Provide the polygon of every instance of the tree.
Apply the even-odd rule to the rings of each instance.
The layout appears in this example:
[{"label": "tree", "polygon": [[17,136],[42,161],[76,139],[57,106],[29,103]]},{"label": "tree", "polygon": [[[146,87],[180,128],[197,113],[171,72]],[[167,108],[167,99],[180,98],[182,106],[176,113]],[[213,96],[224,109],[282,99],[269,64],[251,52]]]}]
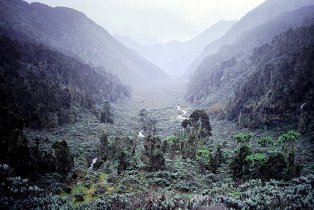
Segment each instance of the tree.
[{"label": "tree", "polygon": [[103,108],[101,114],[101,118],[100,116],[101,123],[108,123],[113,124],[112,114],[111,111],[111,107],[109,101],[106,101],[103,106]]},{"label": "tree", "polygon": [[148,158],[148,168],[150,171],[154,171],[163,170],[165,166],[165,160],[163,150],[164,150],[160,138],[149,135],[149,136],[145,138],[144,147],[145,151],[144,155]]},{"label": "tree", "polygon": [[250,148],[248,145],[244,145],[242,146],[241,146],[237,153],[234,157],[230,164],[230,168],[235,178],[241,178],[245,175],[248,175],[249,173],[249,163],[247,159],[248,156],[252,153]]},{"label": "tree", "polygon": [[70,150],[66,142],[64,140],[60,142],[55,142],[52,146],[52,153],[54,158],[55,168],[57,172],[61,174],[65,174],[69,172],[73,169],[74,165],[74,157],[71,155]]},{"label": "tree", "polygon": [[278,143],[282,145],[282,149],[284,153],[286,155],[288,166],[288,176],[295,176],[299,174],[300,172],[300,167],[295,165],[295,157],[296,141],[301,135],[299,132],[295,131],[291,130],[293,131],[290,131],[281,135],[278,140]]},{"label": "tree", "polygon": [[108,156],[108,151],[107,151],[109,146],[108,137],[107,133],[105,132],[104,131],[100,138],[100,144],[99,153],[102,160],[107,160]]},{"label": "tree", "polygon": [[290,131],[288,132],[283,134],[279,137],[278,142],[278,143],[282,145],[282,148],[285,153],[290,153],[294,154],[295,153],[296,141],[301,135],[299,132],[294,131]]},{"label": "tree", "polygon": [[184,120],[181,125],[184,129],[188,129],[186,128],[191,127],[192,133],[194,135],[199,139],[208,137],[212,135],[211,131],[212,131],[209,120],[209,118],[205,111],[203,110],[195,110],[190,116],[189,120]]}]

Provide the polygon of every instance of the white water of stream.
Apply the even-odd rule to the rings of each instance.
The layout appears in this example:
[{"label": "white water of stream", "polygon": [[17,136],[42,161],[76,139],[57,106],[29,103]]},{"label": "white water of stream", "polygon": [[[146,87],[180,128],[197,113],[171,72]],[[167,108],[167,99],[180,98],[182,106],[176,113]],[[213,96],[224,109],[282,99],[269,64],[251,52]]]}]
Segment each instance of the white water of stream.
[{"label": "white water of stream", "polygon": [[93,159],[91,164],[90,169],[93,169],[93,165],[97,162],[98,158],[97,157]]},{"label": "white water of stream", "polygon": [[[185,116],[187,113],[187,111],[182,108],[180,104],[177,106],[177,110],[182,114],[180,114],[176,117],[181,121],[185,121],[183,120],[189,119]],[[181,99],[178,100],[181,102]]]},{"label": "white water of stream", "polygon": [[140,138],[144,138],[145,136],[143,133],[143,131],[139,131],[138,137]]}]

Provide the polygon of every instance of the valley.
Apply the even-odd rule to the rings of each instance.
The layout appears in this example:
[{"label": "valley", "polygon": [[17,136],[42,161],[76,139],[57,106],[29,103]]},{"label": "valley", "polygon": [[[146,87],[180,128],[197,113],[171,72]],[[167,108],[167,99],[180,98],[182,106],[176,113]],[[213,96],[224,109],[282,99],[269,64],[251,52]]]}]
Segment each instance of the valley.
[{"label": "valley", "polygon": [[[156,135],[165,141],[183,132],[181,124],[196,108],[191,104],[183,100],[182,82],[174,81],[156,85],[151,89],[140,90],[130,99],[120,102],[111,104],[114,124],[103,124],[90,112],[82,112],[76,123],[67,125],[54,129],[49,129],[41,131],[25,129],[26,139],[47,139],[49,145],[61,139],[66,140],[74,157],[74,166],[73,170],[78,177],[72,184],[64,186],[50,183],[50,187],[56,191],[61,196],[51,197],[44,201],[50,203],[49,199],[58,199],[62,208],[75,208],[82,209],[100,206],[107,208],[129,208],[129,204],[134,208],[145,206],[145,208],[153,208],[150,203],[154,199],[154,204],[161,208],[190,208],[194,205],[207,205],[217,208],[233,207],[238,208],[242,205],[258,205],[259,196],[264,196],[263,190],[272,190],[267,193],[280,192],[281,199],[291,196],[290,192],[312,181],[314,177],[308,176],[297,185],[292,182],[283,186],[281,182],[270,181],[263,184],[257,181],[251,181],[241,185],[235,185],[230,177],[227,163],[222,164],[217,173],[200,173],[197,162],[191,159],[183,159],[181,155],[173,157],[171,153],[165,153],[165,171],[147,171],[142,162],[137,163],[121,174],[116,173],[117,162],[107,161],[100,166],[96,166],[101,158],[99,151],[100,141],[104,132],[108,135],[109,139],[116,141],[127,137],[134,140],[137,145],[136,153],[142,153],[145,139],[150,134],[143,130],[139,121],[139,113],[143,108],[147,110],[151,118],[156,121]],[[250,133],[254,139],[251,144],[258,148],[257,140],[264,136],[271,136],[275,139],[288,130],[294,128],[286,127],[268,130],[262,129],[252,130],[244,128],[234,123],[211,115],[209,119],[212,130],[212,134],[208,139],[207,145],[213,152],[219,145],[223,147],[224,156],[227,157],[232,154],[237,145],[233,137],[239,133]],[[313,158],[314,144],[308,143],[310,137],[303,136],[298,142],[297,147],[296,158],[298,162],[307,164]],[[255,197],[252,201],[243,199],[239,204],[231,199],[238,198],[239,191],[243,196],[252,191],[246,191],[246,185],[253,185],[248,189],[252,190]],[[296,200],[295,196],[293,201],[289,200],[287,204]],[[256,202],[256,204],[242,202]]]},{"label": "valley", "polygon": [[[72,8],[63,3],[55,7],[30,0],[0,0],[0,209],[93,209],[97,210],[134,209],[163,210],[200,209],[216,210],[229,209],[314,209],[314,0],[262,0],[236,20],[224,12],[217,10],[226,20],[214,21],[214,14],[195,14],[204,12],[199,3],[181,8],[189,1],[177,3],[173,1],[165,2],[167,12],[162,10],[162,6],[136,7],[130,6],[130,1],[90,2],[84,13],[74,9],[81,4],[68,1]],[[132,7],[136,11],[129,20],[120,23],[122,28],[138,38],[155,30],[156,35],[165,36],[173,33],[174,40],[163,42],[150,36],[156,45],[138,43],[128,36],[114,35],[112,22],[121,21],[132,13]],[[179,41],[179,34],[201,27],[193,21],[202,19],[213,23],[207,28],[183,41]],[[106,9],[115,5],[116,19],[101,15],[89,17],[88,9]],[[157,9],[165,28],[152,24],[156,18],[150,11]],[[202,4],[215,8],[218,2],[210,1]],[[186,24],[179,31],[175,30],[177,23]],[[144,20],[145,28],[134,27]],[[184,11],[190,14],[184,17],[177,14]],[[176,19],[164,18],[171,13]],[[233,6],[225,9],[236,12]],[[131,21],[143,15],[138,22]]]}]

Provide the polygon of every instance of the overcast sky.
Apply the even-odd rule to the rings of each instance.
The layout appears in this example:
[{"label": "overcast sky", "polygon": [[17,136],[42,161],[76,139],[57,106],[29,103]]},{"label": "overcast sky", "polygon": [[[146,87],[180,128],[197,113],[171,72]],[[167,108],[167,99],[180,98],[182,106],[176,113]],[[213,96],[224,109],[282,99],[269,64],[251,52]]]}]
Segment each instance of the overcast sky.
[{"label": "overcast sky", "polygon": [[[102,26],[112,34],[116,34],[124,36],[129,36],[138,41],[147,41],[153,38],[163,41],[163,42],[176,39],[179,40],[185,40],[193,37],[207,28],[220,20],[232,20],[239,19],[248,12],[266,0],[35,0],[51,6],[64,6],[73,8],[83,12],[90,18]],[[29,2],[34,2],[34,0],[26,0]]]}]

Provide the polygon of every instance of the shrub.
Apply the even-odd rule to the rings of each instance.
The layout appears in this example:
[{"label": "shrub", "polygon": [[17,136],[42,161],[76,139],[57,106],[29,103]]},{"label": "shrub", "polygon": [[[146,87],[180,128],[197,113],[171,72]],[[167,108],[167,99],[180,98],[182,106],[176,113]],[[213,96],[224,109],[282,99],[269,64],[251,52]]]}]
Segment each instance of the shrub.
[{"label": "shrub", "polygon": [[173,135],[169,136],[166,140],[170,145],[174,143],[178,140],[177,136]]},{"label": "shrub", "polygon": [[278,143],[282,145],[282,149],[284,153],[286,156],[288,167],[288,176],[290,177],[297,176],[299,175],[301,170],[300,166],[296,166],[295,163],[295,155],[296,141],[301,135],[299,132],[295,131],[290,131],[288,132],[283,134],[279,137],[278,142]]},{"label": "shrub", "polygon": [[252,135],[248,133],[244,133],[242,132],[240,133],[239,133],[234,136],[234,138],[237,142],[238,143],[245,143],[249,142],[249,141],[252,136]]},{"label": "shrub", "polygon": [[211,157],[210,151],[205,147],[200,148],[197,152],[196,157],[196,159],[201,165],[206,166],[208,165]]},{"label": "shrub", "polygon": [[247,156],[251,155],[251,150],[249,146],[247,145],[243,145],[234,157],[230,164],[230,168],[233,174],[234,178],[241,178],[245,175],[248,175],[249,173],[249,162],[246,160]]},{"label": "shrub", "polygon": [[259,165],[264,164],[267,160],[266,155],[263,153],[257,153],[250,155],[246,157],[246,161],[247,161],[251,164],[255,165]]},{"label": "shrub", "polygon": [[217,149],[214,155],[212,157],[211,155],[210,164],[210,168],[211,172],[216,173],[217,170],[224,161],[224,156],[222,152],[220,144],[219,146],[218,144]]},{"label": "shrub", "polygon": [[70,150],[66,142],[64,140],[60,142],[55,142],[52,147],[53,152],[52,152],[54,159],[55,168],[58,173],[65,174],[69,172],[73,169],[74,165],[74,157],[71,155]]},{"label": "shrub", "polygon": [[295,146],[296,140],[302,135],[298,132],[294,131],[290,131],[288,132],[283,134],[279,137],[278,142],[280,144],[281,144],[283,149],[285,153],[290,153],[290,152],[294,153],[295,149]]},{"label": "shrub", "polygon": [[285,158],[285,156],[281,153],[274,153],[272,154],[271,154],[265,163],[261,171],[262,175],[261,173],[262,178],[267,180],[272,179],[283,179],[286,177],[287,165]]},{"label": "shrub", "polygon": [[262,147],[272,146],[274,143],[274,142],[271,136],[265,136],[258,140],[258,144]]}]

